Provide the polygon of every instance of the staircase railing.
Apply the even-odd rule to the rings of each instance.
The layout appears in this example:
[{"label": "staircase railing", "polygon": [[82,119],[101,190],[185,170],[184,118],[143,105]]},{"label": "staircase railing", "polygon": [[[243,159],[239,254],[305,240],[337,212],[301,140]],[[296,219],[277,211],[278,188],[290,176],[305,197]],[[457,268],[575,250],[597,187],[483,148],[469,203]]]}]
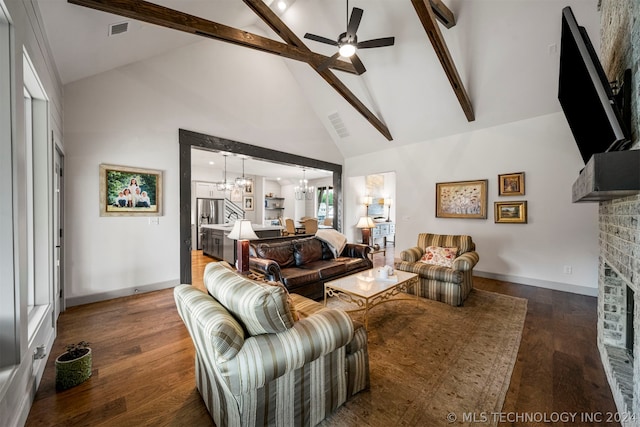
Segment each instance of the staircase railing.
[{"label": "staircase railing", "polygon": [[230,200],[226,198],[224,200],[224,211],[225,223],[234,221],[238,219],[244,219],[245,211],[239,206]]}]

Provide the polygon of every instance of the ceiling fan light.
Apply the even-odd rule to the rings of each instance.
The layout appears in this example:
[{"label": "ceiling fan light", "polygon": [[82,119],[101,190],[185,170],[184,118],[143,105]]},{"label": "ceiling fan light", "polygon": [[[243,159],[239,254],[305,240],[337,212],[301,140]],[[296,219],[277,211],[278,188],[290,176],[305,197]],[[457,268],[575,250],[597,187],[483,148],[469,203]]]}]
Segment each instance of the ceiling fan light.
[{"label": "ceiling fan light", "polygon": [[348,58],[355,54],[356,50],[356,48],[353,44],[347,43],[344,44],[339,47],[339,52],[340,56]]}]

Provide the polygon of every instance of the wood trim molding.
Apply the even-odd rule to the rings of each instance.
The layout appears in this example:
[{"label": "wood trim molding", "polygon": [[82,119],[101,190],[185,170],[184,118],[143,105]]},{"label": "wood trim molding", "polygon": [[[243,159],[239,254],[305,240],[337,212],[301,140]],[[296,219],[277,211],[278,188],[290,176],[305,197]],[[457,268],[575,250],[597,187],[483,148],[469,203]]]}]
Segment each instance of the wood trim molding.
[{"label": "wood trim molding", "polygon": [[428,0],[411,0],[418,16],[441,63],[468,121],[475,121],[475,116],[471,102],[460,77],[442,34],[436,21],[436,17]]}]

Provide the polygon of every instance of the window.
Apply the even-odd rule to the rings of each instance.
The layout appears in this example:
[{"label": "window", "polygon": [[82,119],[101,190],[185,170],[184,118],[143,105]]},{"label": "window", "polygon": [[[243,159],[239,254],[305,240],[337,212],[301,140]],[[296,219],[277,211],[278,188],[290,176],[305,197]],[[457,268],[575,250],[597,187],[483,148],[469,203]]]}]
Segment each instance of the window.
[{"label": "window", "polygon": [[13,227],[13,183],[11,109],[11,81],[12,71],[10,42],[11,36],[9,21],[3,9],[2,1],[0,0],[0,198],[10,203],[0,203],[0,296],[0,343],[0,385],[3,377],[1,368],[9,367],[17,364],[19,360],[18,347],[18,313],[16,313],[17,284],[15,280],[13,246],[14,242]]},{"label": "window", "polygon": [[24,130],[25,140],[25,164],[24,168],[25,174],[24,185],[20,186],[19,200],[23,200],[26,208],[26,273],[28,304],[28,336],[30,340],[52,303],[51,245],[49,217],[51,213],[50,200],[50,171],[48,135],[48,99],[33,65],[26,51],[23,51],[23,65],[24,81],[23,96],[25,116]]},{"label": "window", "polygon": [[333,209],[333,187],[318,187],[317,193],[318,205],[317,216],[318,220],[323,220],[326,218],[333,218],[334,214]]}]

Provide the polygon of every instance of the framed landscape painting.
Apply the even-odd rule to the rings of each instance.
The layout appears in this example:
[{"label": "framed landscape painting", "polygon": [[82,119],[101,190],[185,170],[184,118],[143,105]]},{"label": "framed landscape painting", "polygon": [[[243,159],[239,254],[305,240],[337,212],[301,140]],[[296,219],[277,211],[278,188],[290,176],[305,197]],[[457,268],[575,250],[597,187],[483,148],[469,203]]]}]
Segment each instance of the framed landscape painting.
[{"label": "framed landscape painting", "polygon": [[487,219],[487,180],[476,180],[474,181],[467,181],[436,183],[436,217],[445,218],[464,218]]},{"label": "framed landscape painting", "polygon": [[162,171],[157,170],[102,164],[99,169],[100,216],[162,216]]},{"label": "framed landscape painting", "polygon": [[499,189],[499,196],[508,196],[523,195],[525,194],[524,177],[524,172],[515,173],[503,174],[498,175]]},{"label": "framed landscape painting", "polygon": [[495,223],[527,223],[527,201],[514,201],[512,202],[494,202],[494,217]]}]

